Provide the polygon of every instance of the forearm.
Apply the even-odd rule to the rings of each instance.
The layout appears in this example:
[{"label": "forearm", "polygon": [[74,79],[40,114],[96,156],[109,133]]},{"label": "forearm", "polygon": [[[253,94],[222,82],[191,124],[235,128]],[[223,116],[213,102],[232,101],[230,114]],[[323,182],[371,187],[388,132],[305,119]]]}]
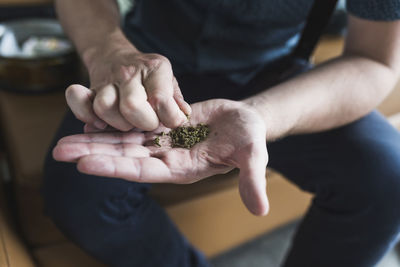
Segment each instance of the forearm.
[{"label": "forearm", "polygon": [[381,102],[394,86],[398,76],[390,67],[368,58],[355,56],[343,56],[325,64],[321,65],[310,71],[247,99],[243,101],[254,106],[264,119],[268,129],[267,140],[273,140],[287,135],[317,132],[344,125],[361,117],[369,112]]},{"label": "forearm", "polygon": [[94,50],[106,42],[112,42],[117,46],[124,46],[128,45],[132,46],[130,42],[126,39],[120,27],[120,17],[117,2],[116,0],[56,0],[56,8],[59,19],[65,31],[76,47],[86,66],[89,66]]}]

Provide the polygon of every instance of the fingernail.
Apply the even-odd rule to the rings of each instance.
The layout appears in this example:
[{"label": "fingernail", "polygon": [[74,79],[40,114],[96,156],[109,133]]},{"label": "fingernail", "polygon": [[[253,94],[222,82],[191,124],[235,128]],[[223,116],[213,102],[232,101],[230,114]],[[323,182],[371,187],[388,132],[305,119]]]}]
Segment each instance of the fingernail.
[{"label": "fingernail", "polygon": [[188,113],[186,114],[190,115],[192,111],[191,106],[187,103],[185,103],[186,109],[185,113]]},{"label": "fingernail", "polygon": [[94,124],[95,127],[99,129],[105,129],[107,126],[108,125],[104,122],[102,121],[95,121]]},{"label": "fingernail", "polygon": [[181,117],[184,123],[189,122],[190,118],[190,115],[187,114],[183,112],[179,113],[181,114]]}]

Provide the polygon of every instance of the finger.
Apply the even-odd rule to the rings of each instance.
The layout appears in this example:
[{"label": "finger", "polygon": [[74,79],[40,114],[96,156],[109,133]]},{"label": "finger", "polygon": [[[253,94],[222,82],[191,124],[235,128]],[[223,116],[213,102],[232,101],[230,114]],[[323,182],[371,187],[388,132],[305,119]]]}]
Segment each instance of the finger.
[{"label": "finger", "polygon": [[159,121],[157,115],[147,100],[147,95],[145,89],[142,84],[140,76],[135,76],[127,82],[120,85],[119,90],[120,95],[121,99],[119,108],[124,117],[133,125],[138,128],[149,131],[156,129],[159,125]]},{"label": "finger", "polygon": [[167,65],[161,64],[158,69],[150,73],[145,78],[143,83],[146,89],[148,96],[148,100],[151,105],[156,112],[161,122],[166,126],[170,128],[174,128],[179,126],[187,121],[185,113],[181,110],[174,98],[173,76],[171,68],[169,64]]},{"label": "finger", "polygon": [[[175,128],[180,126],[184,123],[187,122],[188,118],[184,112],[180,109],[177,103],[173,97],[164,97],[161,95],[154,95],[152,98],[152,103],[153,108],[155,108],[160,121],[165,125],[170,128]],[[186,114],[189,115],[191,114]]]},{"label": "finger", "polygon": [[79,171],[87,174],[110,177],[120,178],[131,181],[150,183],[158,183],[173,182],[174,178],[172,176],[168,167],[164,162],[157,158],[149,157],[134,158],[113,156],[97,155],[89,155],[79,159],[77,167]]},{"label": "finger", "polygon": [[61,138],[58,142],[58,144],[67,143],[95,143],[116,144],[130,144],[130,143],[139,145],[143,145],[146,141],[146,137],[144,133],[136,132],[123,133],[119,132],[110,132],[106,133],[98,133],[80,134],[68,136]]},{"label": "finger", "polygon": [[98,128],[86,123],[83,128],[84,129],[84,133],[89,133],[102,132],[102,130]]},{"label": "finger", "polygon": [[[85,134],[86,133],[93,133],[102,132],[106,131],[107,127],[104,129],[100,129],[90,124],[85,124],[83,128]],[[115,129],[113,128],[110,129],[114,129],[115,132]]]},{"label": "finger", "polygon": [[266,149],[263,154],[261,150],[257,153],[251,153],[251,155],[246,162],[245,162],[240,166],[239,181],[239,191],[243,202],[250,212],[254,214],[259,216],[266,215],[269,210],[269,204],[266,192],[266,179],[265,175],[266,171],[267,158]]},{"label": "finger", "polygon": [[[119,130],[110,126],[108,126],[104,129],[100,129],[92,125],[86,124],[84,126],[84,133],[92,133],[109,132],[115,132]],[[134,129],[129,130],[131,131]]]},{"label": "finger", "polygon": [[185,114],[185,115],[190,116],[192,111],[191,106],[185,101],[181,91],[179,87],[178,83],[175,77],[173,79],[174,94],[174,98],[179,107]]},{"label": "finger", "polygon": [[[99,129],[91,125],[87,124],[85,124],[84,127],[84,133],[95,133],[114,132],[118,131],[118,129],[111,127],[113,126],[108,126],[104,129]],[[132,128],[129,132],[139,132],[143,133],[143,130],[142,130],[138,128]],[[124,133],[126,133],[125,131]]]},{"label": "finger", "polygon": [[56,146],[53,150],[53,158],[59,161],[72,162],[76,162],[80,158],[84,156],[91,155],[104,155],[111,156],[134,157],[149,157],[150,151],[145,147],[140,145],[132,144],[113,144],[91,143],[64,143]]},{"label": "finger", "polygon": [[94,111],[98,117],[102,118],[106,123],[119,130],[124,131],[128,131],[134,127],[120,114],[119,107],[119,101],[118,94],[116,89],[113,85],[109,84],[98,90],[98,92],[95,97],[93,105]]},{"label": "finger", "polygon": [[78,119],[84,122],[95,126],[96,128],[103,129],[108,125],[103,121],[94,113],[92,104],[93,105],[92,101],[94,97],[94,93],[89,89],[81,85],[76,84],[68,87],[65,94],[67,103],[71,110]]}]

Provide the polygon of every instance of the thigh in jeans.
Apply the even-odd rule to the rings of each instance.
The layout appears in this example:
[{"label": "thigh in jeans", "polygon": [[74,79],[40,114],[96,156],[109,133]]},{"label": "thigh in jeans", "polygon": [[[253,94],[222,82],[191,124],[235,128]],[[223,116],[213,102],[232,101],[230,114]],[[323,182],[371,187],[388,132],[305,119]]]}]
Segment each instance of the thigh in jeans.
[{"label": "thigh in jeans", "polygon": [[400,228],[400,213],[398,206],[400,199],[400,133],[395,129],[377,112],[373,112],[363,118],[346,126],[326,132],[288,137],[274,143],[269,144],[270,166],[282,173],[289,179],[305,190],[315,194],[312,204],[298,230],[287,259],[286,266],[373,266],[396,241]]}]

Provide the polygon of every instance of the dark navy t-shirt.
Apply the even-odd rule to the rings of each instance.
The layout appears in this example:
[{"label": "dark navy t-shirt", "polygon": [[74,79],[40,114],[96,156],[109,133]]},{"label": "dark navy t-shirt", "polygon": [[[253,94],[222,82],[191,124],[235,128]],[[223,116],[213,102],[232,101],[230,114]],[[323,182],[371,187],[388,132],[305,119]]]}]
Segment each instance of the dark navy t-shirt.
[{"label": "dark navy t-shirt", "polygon": [[[142,51],[162,54],[169,58],[176,73],[202,73],[207,72],[222,73],[234,81],[248,81],[263,65],[287,54],[293,49],[299,39],[299,35],[304,26],[308,14],[313,4],[313,0],[135,0],[134,8],[127,15],[125,21],[125,31],[129,39]],[[347,8],[350,13],[361,18],[376,20],[395,20],[400,18],[400,0],[347,0]]]}]

